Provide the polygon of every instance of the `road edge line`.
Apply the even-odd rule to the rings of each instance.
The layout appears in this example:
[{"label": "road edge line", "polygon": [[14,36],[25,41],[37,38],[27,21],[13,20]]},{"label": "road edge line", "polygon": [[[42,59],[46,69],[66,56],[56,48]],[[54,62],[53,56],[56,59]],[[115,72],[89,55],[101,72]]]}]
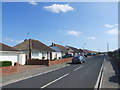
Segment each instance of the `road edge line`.
[{"label": "road edge line", "polygon": [[102,84],[101,86],[101,82],[103,78],[103,71],[105,58],[104,57],[103,63],[100,70],[99,75],[97,79],[97,81],[94,87],[94,89],[100,90],[98,89],[101,88]]}]

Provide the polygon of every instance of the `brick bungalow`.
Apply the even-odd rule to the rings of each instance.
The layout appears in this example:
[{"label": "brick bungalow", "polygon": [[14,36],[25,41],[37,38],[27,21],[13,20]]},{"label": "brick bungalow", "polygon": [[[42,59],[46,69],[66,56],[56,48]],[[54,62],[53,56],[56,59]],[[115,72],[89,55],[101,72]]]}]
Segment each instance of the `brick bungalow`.
[{"label": "brick bungalow", "polygon": [[31,59],[48,60],[52,60],[52,52],[56,52],[50,48],[46,45],[37,40],[29,39],[25,39],[27,40],[23,40],[25,41],[13,47],[15,48],[22,51],[26,54],[26,59],[32,60]]}]

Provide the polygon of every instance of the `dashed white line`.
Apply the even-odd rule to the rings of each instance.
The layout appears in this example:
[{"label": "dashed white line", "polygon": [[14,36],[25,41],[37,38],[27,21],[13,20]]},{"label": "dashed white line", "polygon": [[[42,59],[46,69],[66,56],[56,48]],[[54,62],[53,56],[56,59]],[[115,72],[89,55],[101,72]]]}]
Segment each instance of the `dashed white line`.
[{"label": "dashed white line", "polygon": [[75,71],[76,71],[81,68],[83,67],[83,65],[79,67],[74,70]]},{"label": "dashed white line", "polygon": [[69,75],[69,73],[66,74],[58,78],[47,84],[41,87],[42,88],[44,88],[52,84],[65,77]]}]

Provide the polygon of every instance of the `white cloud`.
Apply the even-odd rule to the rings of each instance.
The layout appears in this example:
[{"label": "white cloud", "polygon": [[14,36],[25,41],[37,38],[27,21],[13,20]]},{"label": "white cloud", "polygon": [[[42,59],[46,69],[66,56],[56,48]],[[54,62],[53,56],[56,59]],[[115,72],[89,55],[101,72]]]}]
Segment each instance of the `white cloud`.
[{"label": "white cloud", "polygon": [[75,36],[78,36],[82,33],[78,31],[72,31],[74,30],[70,31],[66,31],[67,33],[67,34]]},{"label": "white cloud", "polygon": [[107,34],[115,35],[118,34],[118,28],[114,28],[114,29],[106,31]]},{"label": "white cloud", "polygon": [[33,5],[37,5],[37,3],[33,0],[28,0],[29,3]]},{"label": "white cloud", "polygon": [[118,24],[114,24],[117,26],[118,26]]},{"label": "white cloud", "polygon": [[94,40],[97,38],[93,36],[90,37],[87,37],[87,39]]},{"label": "white cloud", "polygon": [[5,38],[1,40],[4,41],[8,41],[18,43],[23,42],[23,40],[16,40],[9,38]]},{"label": "white cloud", "polygon": [[108,24],[103,25],[108,28],[113,28],[115,26]]},{"label": "white cloud", "polygon": [[63,12],[72,11],[73,9],[73,7],[72,7],[67,4],[54,4],[50,6],[44,6],[43,8],[54,13],[58,13]]}]

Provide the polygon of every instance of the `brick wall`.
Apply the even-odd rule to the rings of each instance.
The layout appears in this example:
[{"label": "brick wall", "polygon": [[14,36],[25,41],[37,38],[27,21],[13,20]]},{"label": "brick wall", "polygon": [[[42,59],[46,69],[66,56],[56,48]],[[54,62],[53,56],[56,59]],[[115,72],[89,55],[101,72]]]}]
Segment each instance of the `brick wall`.
[{"label": "brick wall", "polygon": [[36,59],[28,60],[28,65],[45,65],[49,66],[53,65],[58,64],[69,62],[73,59],[71,58],[66,58],[66,59],[54,60],[56,61],[43,60]]},{"label": "brick wall", "polygon": [[28,60],[27,64],[30,65],[47,65],[48,67],[49,60],[43,60],[35,59],[31,59],[33,60]]},{"label": "brick wall", "polygon": [[15,73],[19,72],[19,66],[17,65],[15,66],[10,66],[0,67],[0,75],[6,75]]},{"label": "brick wall", "polygon": [[72,61],[72,58],[65,58],[67,59],[63,59],[52,61],[49,62],[49,66],[56,65],[56,64],[60,64],[70,62]]}]

